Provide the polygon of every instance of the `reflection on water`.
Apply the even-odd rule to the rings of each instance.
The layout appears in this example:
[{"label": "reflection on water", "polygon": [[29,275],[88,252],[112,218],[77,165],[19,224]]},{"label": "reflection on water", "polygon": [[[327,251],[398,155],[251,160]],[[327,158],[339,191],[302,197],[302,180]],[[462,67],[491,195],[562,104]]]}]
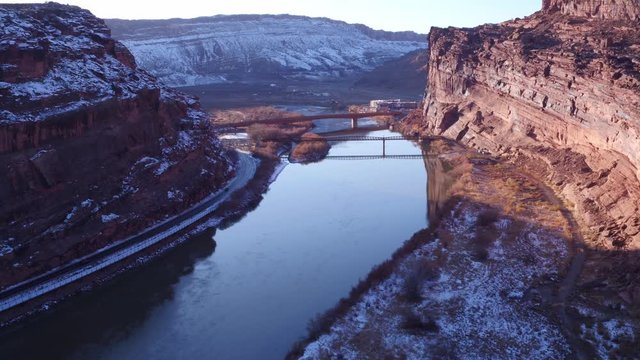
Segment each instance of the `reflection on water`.
[{"label": "reflection on water", "polygon": [[424,164],[428,174],[429,174],[427,185],[428,203],[428,217],[429,223],[436,223],[439,216],[444,205],[448,199],[448,190],[455,179],[451,179],[446,173],[444,167],[443,160],[435,156],[424,156]]},{"label": "reflection on water", "polygon": [[[426,174],[421,160],[379,160],[362,161],[325,161],[309,165],[291,164],[284,169],[258,208],[237,224],[215,235],[216,249],[209,233],[199,236],[149,265],[119,278],[111,284],[67,302],[55,312],[40,317],[0,339],[0,359],[27,358],[162,359],[280,359],[295,340],[304,335],[307,322],[315,315],[331,307],[377,264],[383,261],[416,231],[426,226]],[[338,144],[331,149],[332,156],[382,152],[379,142],[350,142]],[[420,149],[406,140],[387,143],[387,153],[420,153]],[[392,134],[383,130],[372,135],[387,136]]]},{"label": "reflection on water", "polygon": [[[428,220],[431,225],[437,223],[445,204],[450,199],[450,189],[457,179],[453,177],[451,170],[451,164],[445,159],[438,156],[435,152],[430,149],[424,151],[424,163],[428,176],[427,186],[428,202]],[[426,153],[432,153],[429,155]]]},{"label": "reflection on water", "polygon": [[63,302],[52,311],[38,316],[17,328],[7,329],[0,333],[0,359],[43,359],[88,358],[93,348],[116,342],[125,338],[152,317],[153,310],[174,298],[174,287],[180,279],[193,272],[195,264],[198,260],[212,256],[216,246],[211,239],[213,231],[209,231],[201,237],[187,242],[146,266],[124,274],[97,290],[82,294]]}]

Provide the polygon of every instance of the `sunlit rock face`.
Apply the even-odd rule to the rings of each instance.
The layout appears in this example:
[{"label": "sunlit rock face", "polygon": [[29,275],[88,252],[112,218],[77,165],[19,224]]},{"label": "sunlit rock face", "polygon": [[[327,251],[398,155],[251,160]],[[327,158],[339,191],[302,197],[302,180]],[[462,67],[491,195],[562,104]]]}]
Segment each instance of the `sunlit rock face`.
[{"label": "sunlit rock face", "polygon": [[549,0],[544,2],[544,9],[527,18],[469,29],[433,29],[430,35],[430,55],[428,93],[424,107],[425,121],[423,125],[426,132],[445,136],[486,151],[520,156],[523,164],[529,164],[531,171],[547,177],[575,207],[590,230],[589,236],[598,244],[607,247],[640,248],[639,186],[640,168],[640,43],[639,2],[634,0],[588,1]]},{"label": "sunlit rock face", "polygon": [[0,287],[67,262],[139,230],[168,214],[172,214],[220,186],[233,174],[232,164],[223,151],[197,101],[158,83],[155,78],[136,66],[136,61],[126,47],[112,38],[104,22],[83,9],[51,3],[35,5],[0,5],[0,170]]},{"label": "sunlit rock face", "polygon": [[571,1],[563,0],[543,0],[543,10],[549,12],[559,12],[565,15],[587,17],[591,17],[603,19],[618,20],[636,20],[640,19],[640,1],[636,0],[575,0]]}]

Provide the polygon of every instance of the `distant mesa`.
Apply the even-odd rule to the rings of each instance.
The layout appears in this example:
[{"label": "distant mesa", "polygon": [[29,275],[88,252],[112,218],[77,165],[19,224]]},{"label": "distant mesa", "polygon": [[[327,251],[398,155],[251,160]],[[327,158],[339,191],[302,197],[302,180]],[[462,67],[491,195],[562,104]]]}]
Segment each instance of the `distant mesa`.
[{"label": "distant mesa", "polygon": [[239,81],[274,81],[290,79],[340,79],[373,70],[388,61],[399,58],[413,51],[426,48],[426,36],[410,32],[390,32],[374,30],[363,25],[355,25],[329,19],[284,15],[236,15],[207,17],[191,19],[149,20],[105,20],[112,29],[114,37],[120,40],[132,51],[141,67],[149,71],[167,84],[174,86],[186,86]]}]

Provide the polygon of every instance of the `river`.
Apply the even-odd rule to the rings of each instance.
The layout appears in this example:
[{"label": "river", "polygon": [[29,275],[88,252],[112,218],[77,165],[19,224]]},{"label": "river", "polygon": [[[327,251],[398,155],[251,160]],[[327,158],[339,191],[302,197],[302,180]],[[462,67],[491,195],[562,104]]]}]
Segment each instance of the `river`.
[{"label": "river", "polygon": [[[236,224],[211,236],[211,232],[195,237],[167,254],[94,290],[67,300],[53,310],[38,316],[0,336],[0,359],[281,359],[295,341],[304,335],[310,319],[331,307],[377,264],[385,260],[415,232],[427,225],[426,171],[422,160],[373,159],[352,161],[327,160],[311,165],[290,164],[284,168],[258,207]],[[380,155],[382,144],[374,141],[339,143],[332,148],[330,155]],[[420,148],[407,141],[388,141],[387,154],[420,154]],[[387,131],[377,131],[369,135],[380,136],[393,135]]]}]

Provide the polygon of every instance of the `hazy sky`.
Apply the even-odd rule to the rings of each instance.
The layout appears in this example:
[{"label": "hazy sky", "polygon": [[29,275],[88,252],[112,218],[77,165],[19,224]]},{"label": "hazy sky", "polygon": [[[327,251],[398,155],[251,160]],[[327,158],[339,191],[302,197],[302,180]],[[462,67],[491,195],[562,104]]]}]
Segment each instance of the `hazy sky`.
[{"label": "hazy sky", "polygon": [[[540,9],[542,0],[252,0],[182,0],[166,1],[124,0],[58,0],[59,2],[76,5],[89,9],[98,17],[109,18],[141,19],[188,18],[221,14],[291,14],[330,18],[355,23],[362,23],[374,28],[394,31],[411,30],[425,34],[431,26],[473,26],[490,22],[498,22],[528,15]],[[44,1],[18,0],[9,2],[40,2]]]}]

